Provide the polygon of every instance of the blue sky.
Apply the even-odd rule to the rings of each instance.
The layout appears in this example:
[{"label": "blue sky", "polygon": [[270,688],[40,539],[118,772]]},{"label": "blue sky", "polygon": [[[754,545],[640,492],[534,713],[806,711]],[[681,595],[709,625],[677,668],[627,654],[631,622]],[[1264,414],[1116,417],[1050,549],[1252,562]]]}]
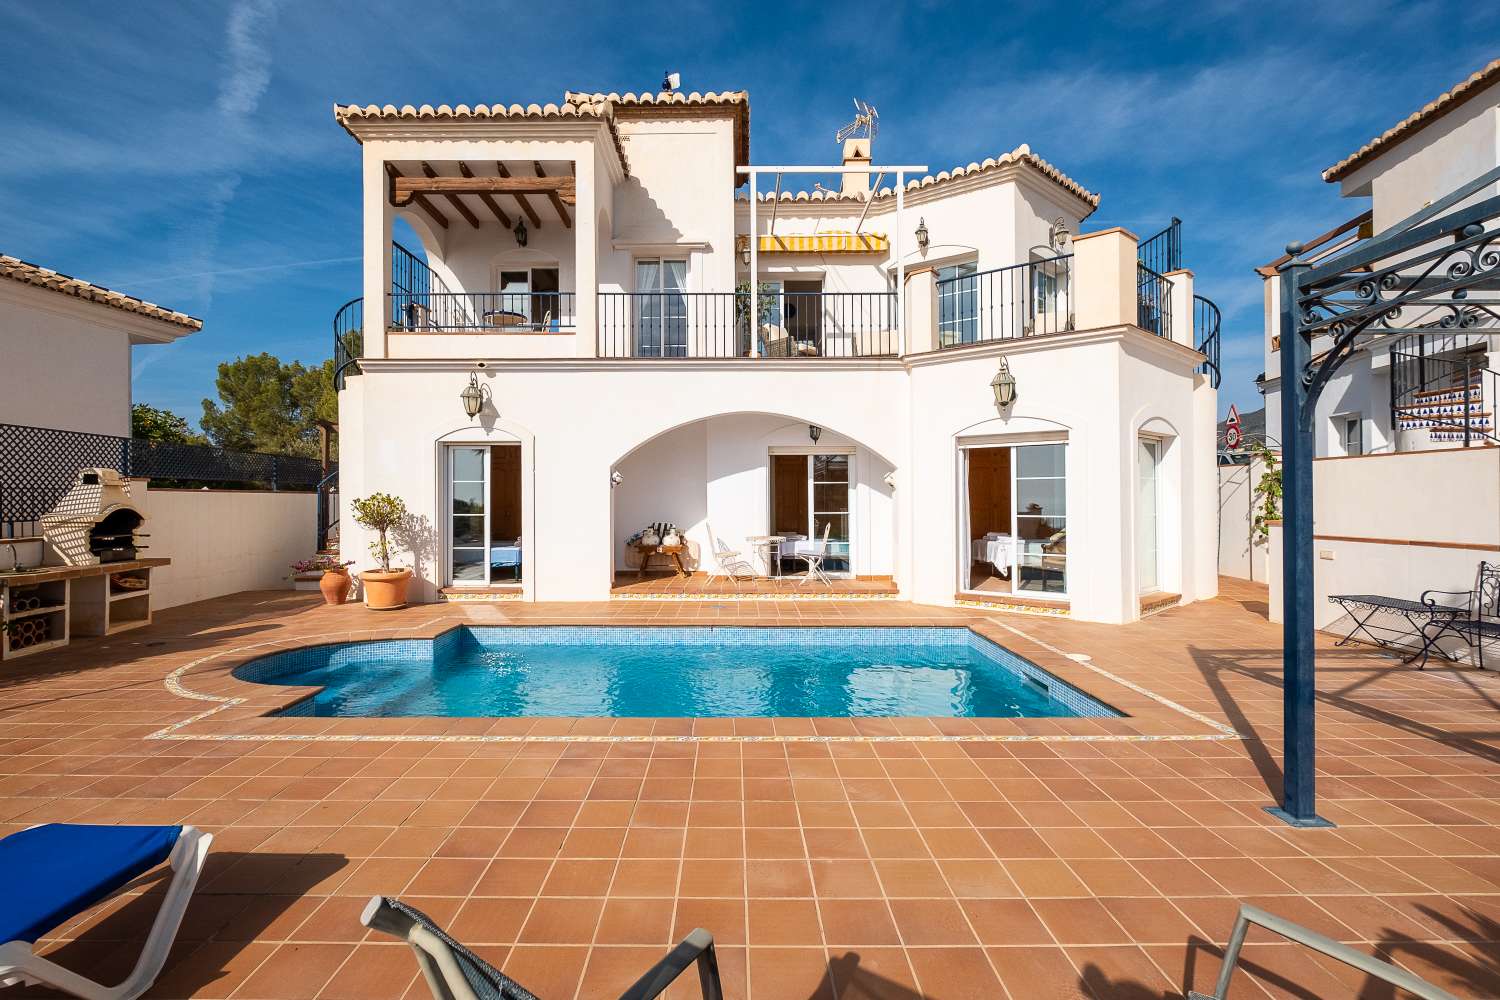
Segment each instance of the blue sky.
[{"label": "blue sky", "polygon": [[1261,291],[1251,268],[1361,210],[1318,173],[1500,53],[1500,5],[1466,2],[947,4],[572,5],[564,3],[301,3],[272,0],[188,4],[139,0],[128,3],[6,4],[0,11],[0,38],[5,38],[7,98],[0,113],[0,250],[203,317],[205,330],[172,347],[136,349],[135,397],[197,419],[220,360],[261,351],[316,364],[329,355],[331,315],[359,290],[358,150],[330,115],[332,103],[546,103],[567,89],[652,90],[668,68],[682,72],[685,90],[748,89],[754,163],[827,163],[838,153],[830,139],[859,95],[882,111],[877,160],[927,163],[937,170],[999,154],[1023,142],[1104,198],[1085,228],[1120,225],[1147,236],[1176,215],[1184,220],[1186,262],[1227,320],[1222,408],[1260,406],[1252,380],[1261,368]]}]

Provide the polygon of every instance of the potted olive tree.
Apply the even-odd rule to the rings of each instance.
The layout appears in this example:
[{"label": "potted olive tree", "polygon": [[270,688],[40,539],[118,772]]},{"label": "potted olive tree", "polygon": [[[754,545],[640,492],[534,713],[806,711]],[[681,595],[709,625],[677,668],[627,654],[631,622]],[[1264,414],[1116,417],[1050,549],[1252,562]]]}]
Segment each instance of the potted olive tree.
[{"label": "potted olive tree", "polygon": [[412,572],[410,568],[392,569],[390,562],[391,552],[391,534],[399,529],[408,517],[406,506],[400,498],[384,493],[375,493],[365,498],[352,500],[351,507],[355,521],[360,525],[377,533],[377,539],[370,543],[370,551],[380,564],[378,569],[362,571],[359,575],[364,588],[366,607],[378,610],[401,608],[407,603],[407,591]]}]

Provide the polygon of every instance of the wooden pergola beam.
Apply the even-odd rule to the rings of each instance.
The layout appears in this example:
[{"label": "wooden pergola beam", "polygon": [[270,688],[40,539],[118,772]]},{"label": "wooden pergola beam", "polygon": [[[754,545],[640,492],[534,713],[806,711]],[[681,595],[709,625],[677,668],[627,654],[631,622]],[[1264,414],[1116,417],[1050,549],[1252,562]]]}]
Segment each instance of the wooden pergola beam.
[{"label": "wooden pergola beam", "polygon": [[408,177],[396,176],[393,186],[393,203],[399,206],[407,204],[420,195],[433,194],[451,195],[487,193],[521,195],[530,194],[541,195],[556,194],[564,203],[573,203],[576,199],[576,185],[573,177],[543,178],[501,177]]},{"label": "wooden pergola beam", "polygon": [[[498,221],[507,229],[511,228],[513,224],[511,219],[499,206],[490,192],[479,192],[478,197],[495,216]],[[465,161],[458,161],[458,167],[463,177],[474,177],[472,170]]]},{"label": "wooden pergola beam", "polygon": [[[572,228],[572,219],[563,202],[557,193],[549,191],[548,196],[555,210],[566,228]],[[534,170],[538,178],[547,177],[541,161],[533,161]]]},{"label": "wooden pergola beam", "polygon": [[409,202],[414,203],[426,213],[440,228],[447,229],[449,225],[446,216],[435,207],[423,194],[413,194],[404,201],[397,201],[395,194],[395,188],[398,183],[407,180],[394,165],[387,163],[386,168],[392,184],[391,202],[395,205],[403,205]]},{"label": "wooden pergola beam", "polygon": [[[542,226],[541,219],[524,196],[524,192],[511,192],[518,204],[532,224],[533,228],[540,230]],[[528,182],[532,179],[524,178],[512,178],[509,170],[503,162],[497,161],[496,166],[499,175],[504,178],[520,182]]]},{"label": "wooden pergola beam", "polygon": [[[444,192],[444,196],[456,211],[474,228],[479,228],[479,220],[459,198],[456,194]],[[423,161],[420,166],[425,176],[430,179],[443,179],[428,162]]]}]

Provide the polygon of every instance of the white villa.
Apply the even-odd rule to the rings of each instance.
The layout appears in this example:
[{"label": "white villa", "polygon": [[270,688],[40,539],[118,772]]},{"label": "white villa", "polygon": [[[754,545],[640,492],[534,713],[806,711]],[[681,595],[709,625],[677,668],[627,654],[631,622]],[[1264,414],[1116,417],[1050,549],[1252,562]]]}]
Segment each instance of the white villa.
[{"label": "white villa", "polygon": [[[802,573],[812,552],[830,579],[884,582],[890,595],[938,606],[977,601],[1118,624],[1161,606],[1210,598],[1217,592],[1216,374],[1204,357],[1191,271],[1145,269],[1135,235],[1120,229],[1080,230],[1100,198],[1025,147],[948,171],[881,163],[867,134],[844,141],[841,164],[813,169],[751,165],[747,93],[567,94],[559,106],[334,107],[336,119],[363,148],[363,294],[334,321],[340,365],[340,491],[345,498],[394,493],[412,510],[413,599],[605,600],[642,559],[633,541],[649,525],[673,525],[685,535],[684,569],[698,573]],[[339,526],[347,558],[363,557],[369,537],[345,516]],[[419,236],[420,248],[392,242],[398,216]],[[471,419],[460,395],[474,379],[484,403]],[[795,193],[814,174],[828,186]]]},{"label": "white villa", "polygon": [[[1500,443],[1494,414],[1500,402],[1500,352],[1491,337],[1500,320],[1489,306],[1476,305],[1455,316],[1450,309],[1431,309],[1408,325],[1431,325],[1433,335],[1389,334],[1364,338],[1318,399],[1315,445],[1318,457],[1351,457],[1369,454],[1434,450]],[[1367,206],[1356,216],[1305,243],[1304,259],[1317,263],[1383,231],[1500,166],[1500,61],[1496,59],[1323,172],[1324,181],[1339,185],[1339,194]],[[1263,392],[1266,399],[1266,433],[1279,440],[1281,432],[1279,330],[1281,280],[1276,268],[1288,259],[1284,256],[1258,269],[1264,288],[1265,315]],[[1471,202],[1500,193],[1499,181],[1472,195]],[[1326,336],[1313,343],[1314,354],[1327,349],[1332,342]]]}]

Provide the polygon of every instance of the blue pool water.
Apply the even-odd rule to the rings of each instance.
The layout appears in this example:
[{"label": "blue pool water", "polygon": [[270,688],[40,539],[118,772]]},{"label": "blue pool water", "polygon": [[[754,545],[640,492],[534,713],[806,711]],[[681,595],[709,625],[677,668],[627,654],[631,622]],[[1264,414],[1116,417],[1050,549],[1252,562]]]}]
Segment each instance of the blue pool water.
[{"label": "blue pool water", "polygon": [[738,628],[464,627],[430,640],[397,640],[327,645],[280,653],[245,664],[234,672],[242,680],[323,688],[284,714],[327,716],[820,717],[920,716],[941,717],[1042,717],[1113,716],[1119,714],[1015,654],[963,628]]}]

